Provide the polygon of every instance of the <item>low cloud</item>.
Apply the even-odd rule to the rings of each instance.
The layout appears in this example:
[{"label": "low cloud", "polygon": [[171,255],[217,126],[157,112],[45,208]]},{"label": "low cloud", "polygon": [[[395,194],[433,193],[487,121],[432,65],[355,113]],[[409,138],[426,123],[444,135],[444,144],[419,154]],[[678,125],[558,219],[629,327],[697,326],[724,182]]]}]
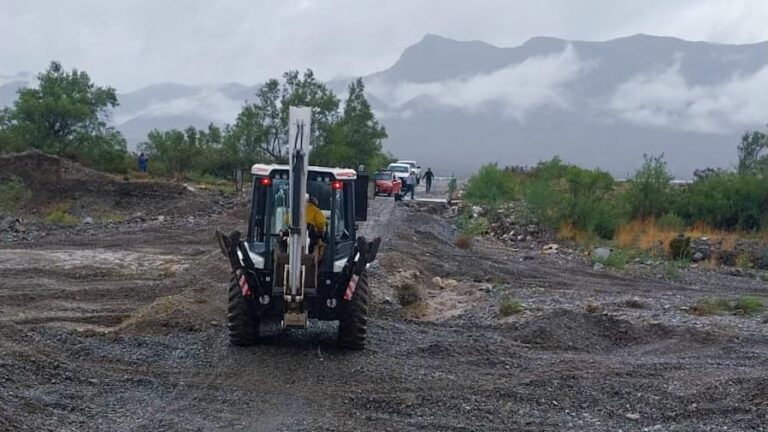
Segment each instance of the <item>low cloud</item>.
[{"label": "low cloud", "polygon": [[214,123],[221,124],[234,122],[243,105],[244,101],[231,98],[214,86],[202,87],[198,92],[191,96],[172,99],[160,102],[153,102],[138,111],[131,112],[121,111],[119,107],[114,116],[114,122],[119,125],[138,117],[158,118],[176,116],[188,116],[209,119]]},{"label": "low cloud", "polygon": [[420,100],[440,106],[460,109],[472,112],[484,111],[490,107],[502,107],[504,113],[521,121],[531,112],[537,109],[549,107],[569,109],[571,105],[565,85],[581,76],[593,66],[591,62],[580,59],[575,49],[569,45],[561,52],[553,55],[532,57],[522,62],[488,74],[480,74],[465,78],[431,83],[403,83],[391,85],[374,82],[368,83],[368,91],[373,95],[383,100],[393,109],[401,108],[410,102]]},{"label": "low cloud", "polygon": [[679,62],[657,73],[640,75],[619,86],[606,106],[610,110],[621,119],[643,126],[664,127],[684,130],[715,133],[732,131],[734,128],[762,126],[768,119],[768,65],[751,75],[738,74],[721,84],[706,86],[693,86],[688,84],[680,71]]}]

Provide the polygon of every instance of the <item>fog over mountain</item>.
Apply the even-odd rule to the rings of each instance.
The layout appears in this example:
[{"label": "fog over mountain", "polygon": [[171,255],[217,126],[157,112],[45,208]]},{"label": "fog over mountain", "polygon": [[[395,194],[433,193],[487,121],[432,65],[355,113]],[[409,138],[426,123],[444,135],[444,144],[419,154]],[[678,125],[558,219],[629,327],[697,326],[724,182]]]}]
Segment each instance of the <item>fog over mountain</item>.
[{"label": "fog over mountain", "polygon": [[[406,50],[391,68],[364,77],[372,104],[389,134],[384,147],[396,155],[418,160],[440,171],[466,175],[485,162],[496,161],[504,165],[529,165],[556,155],[580,165],[605,168],[622,178],[639,165],[643,153],[665,153],[676,176],[689,177],[695,168],[711,166],[727,167],[735,162],[739,135],[747,129],[764,129],[768,119],[768,42],[746,45],[727,45],[639,35],[602,42],[569,41],[538,36],[518,47],[500,48],[478,41],[457,41],[429,34]],[[205,127],[210,121],[220,124],[233,121],[245,99],[252,99],[256,87],[230,83],[198,86],[164,83],[119,95],[121,106],[115,111],[113,120],[133,147],[153,128]],[[14,76],[0,76],[0,106],[12,102],[16,89],[33,81],[27,73]],[[335,80],[328,84],[343,97],[347,81]]]}]

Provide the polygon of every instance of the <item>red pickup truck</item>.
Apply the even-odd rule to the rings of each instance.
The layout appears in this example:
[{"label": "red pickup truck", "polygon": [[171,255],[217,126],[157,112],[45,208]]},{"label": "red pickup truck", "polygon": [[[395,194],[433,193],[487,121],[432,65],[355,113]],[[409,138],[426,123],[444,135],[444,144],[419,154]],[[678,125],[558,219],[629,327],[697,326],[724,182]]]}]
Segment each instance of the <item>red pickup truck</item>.
[{"label": "red pickup truck", "polygon": [[375,184],[375,195],[385,195],[390,196],[400,194],[402,187],[402,181],[394,175],[394,173],[390,171],[381,171],[374,174]]}]

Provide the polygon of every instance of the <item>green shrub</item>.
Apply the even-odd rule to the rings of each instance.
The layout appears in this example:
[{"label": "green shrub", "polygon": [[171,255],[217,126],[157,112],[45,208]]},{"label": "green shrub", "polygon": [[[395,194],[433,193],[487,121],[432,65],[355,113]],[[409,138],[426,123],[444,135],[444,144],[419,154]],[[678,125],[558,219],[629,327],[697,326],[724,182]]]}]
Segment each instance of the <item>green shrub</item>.
[{"label": "green shrub", "polygon": [[488,219],[482,216],[475,217],[471,214],[470,209],[465,209],[459,216],[456,221],[456,225],[463,234],[474,236],[485,234],[488,231],[489,225]]},{"label": "green shrub", "polygon": [[44,218],[45,222],[50,224],[57,225],[74,225],[78,223],[78,219],[69,213],[69,205],[65,203],[60,203],[54,205],[48,209]]},{"label": "green shrub", "polygon": [[657,223],[659,227],[666,229],[682,232],[685,230],[686,226],[685,220],[673,213],[670,212],[663,215],[657,219]]},{"label": "green shrub", "polygon": [[464,198],[470,202],[495,206],[501,203],[513,200],[520,196],[520,182],[514,175],[499,168],[497,164],[487,164],[480,168],[479,172],[470,178],[465,189]]},{"label": "green shrub", "polygon": [[658,217],[670,211],[672,186],[670,182],[674,178],[669,172],[663,155],[655,156],[643,154],[644,161],[642,167],[637,171],[629,182],[629,186],[625,193],[624,200],[629,213],[628,216],[633,219],[643,219],[653,217]]},{"label": "green shrub", "polygon": [[554,228],[559,227],[568,222],[575,228],[607,239],[612,237],[621,220],[618,206],[612,195],[615,180],[607,173],[598,169],[590,170],[564,164],[557,157],[549,161],[541,163],[531,171],[529,181],[526,185],[526,199],[534,210],[542,223]]},{"label": "green shrub", "polygon": [[690,261],[684,259],[671,261],[666,264],[665,272],[667,276],[673,279],[679,279],[681,275],[680,270],[686,268],[690,265]]},{"label": "green shrub", "polygon": [[29,197],[29,192],[24,183],[20,179],[13,178],[5,180],[0,179],[0,211],[14,211]]},{"label": "green shrub", "polygon": [[627,254],[623,251],[619,249],[612,249],[610,255],[605,259],[598,258],[597,256],[592,255],[592,263],[600,263],[606,266],[615,268],[620,269],[624,268],[628,259]]},{"label": "green shrub", "polygon": [[732,173],[719,173],[697,180],[689,186],[679,199],[676,213],[686,219],[688,223],[703,222],[713,227],[728,230],[738,229],[745,230],[759,230],[765,222],[765,216],[768,212],[768,180],[757,176],[745,175],[740,175]]},{"label": "green shrub", "polygon": [[742,296],[736,300],[734,307],[735,311],[742,314],[748,315],[752,315],[760,312],[764,309],[764,305],[761,299],[757,297],[751,296]]},{"label": "green shrub", "polygon": [[507,294],[503,294],[500,300],[499,307],[499,314],[504,317],[520,313],[525,309],[522,303]]}]

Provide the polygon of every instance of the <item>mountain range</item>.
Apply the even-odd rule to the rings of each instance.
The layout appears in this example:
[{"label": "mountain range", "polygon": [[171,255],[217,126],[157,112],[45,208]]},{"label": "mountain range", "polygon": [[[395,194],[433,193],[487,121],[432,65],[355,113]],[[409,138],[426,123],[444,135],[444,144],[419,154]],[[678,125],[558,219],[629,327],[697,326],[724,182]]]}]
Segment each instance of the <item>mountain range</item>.
[{"label": "mountain range", "polygon": [[[695,42],[643,34],[601,42],[573,41],[538,36],[517,47],[503,48],[479,41],[458,41],[430,34],[408,48],[390,68],[363,77],[372,106],[389,133],[384,147],[400,158],[415,159],[441,173],[468,174],[484,163],[497,162],[502,165],[530,165],[556,155],[581,166],[605,168],[620,178],[628,175],[642,162],[642,155],[664,153],[676,177],[689,178],[695,168],[732,166],[737,160],[736,147],[744,130],[763,129],[768,121],[768,42],[740,45]],[[232,83],[196,86],[162,83],[119,95],[120,105],[112,119],[133,148],[153,128],[203,127],[210,123],[232,123],[245,100],[251,98],[258,87]],[[16,89],[34,81],[28,73],[0,77],[0,106],[12,103]],[[343,97],[348,81],[339,79],[327,83]]]}]

